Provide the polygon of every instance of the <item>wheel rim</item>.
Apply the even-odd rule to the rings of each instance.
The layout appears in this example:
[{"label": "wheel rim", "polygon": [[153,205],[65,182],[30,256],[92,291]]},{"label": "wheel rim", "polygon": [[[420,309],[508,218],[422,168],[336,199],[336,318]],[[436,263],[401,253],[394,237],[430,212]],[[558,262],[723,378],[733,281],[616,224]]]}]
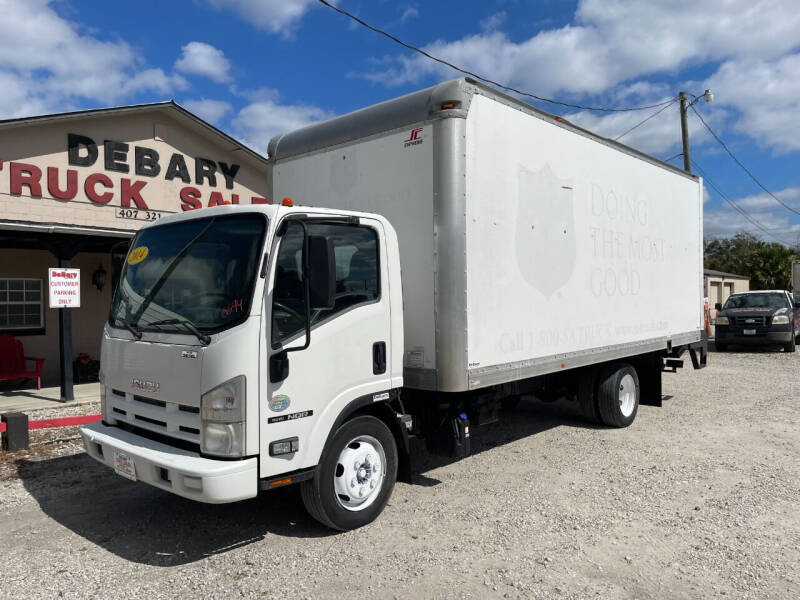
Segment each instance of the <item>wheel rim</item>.
[{"label": "wheel rim", "polygon": [[627,374],[622,377],[619,386],[619,399],[620,411],[625,418],[630,417],[633,412],[636,402],[636,388],[634,379],[631,374]]},{"label": "wheel rim", "polygon": [[386,458],[384,448],[378,440],[370,436],[362,435],[353,439],[344,447],[339,456],[334,474],[334,484],[337,500],[342,507],[351,511],[357,511],[364,510],[374,502],[379,495],[384,483]]}]

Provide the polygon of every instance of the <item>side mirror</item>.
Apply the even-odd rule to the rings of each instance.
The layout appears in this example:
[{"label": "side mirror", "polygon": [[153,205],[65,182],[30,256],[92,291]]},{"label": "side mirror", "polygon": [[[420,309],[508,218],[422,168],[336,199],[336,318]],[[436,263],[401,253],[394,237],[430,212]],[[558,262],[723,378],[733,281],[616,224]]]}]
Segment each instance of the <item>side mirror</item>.
[{"label": "side mirror", "polygon": [[269,375],[271,383],[278,383],[286,379],[289,374],[289,360],[287,351],[282,351],[271,356],[269,360]]},{"label": "side mirror", "polygon": [[722,304],[720,303],[715,303],[715,310],[719,311],[722,310]]},{"label": "side mirror", "polygon": [[309,300],[311,309],[333,309],[335,302],[336,276],[335,255],[332,241],[328,237],[311,235],[308,239],[309,261]]}]

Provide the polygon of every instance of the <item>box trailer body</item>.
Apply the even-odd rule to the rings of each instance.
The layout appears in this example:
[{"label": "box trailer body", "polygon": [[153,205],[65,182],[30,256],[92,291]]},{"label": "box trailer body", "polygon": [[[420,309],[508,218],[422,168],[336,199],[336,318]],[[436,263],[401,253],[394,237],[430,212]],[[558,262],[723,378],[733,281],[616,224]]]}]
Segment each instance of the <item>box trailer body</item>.
[{"label": "box trailer body", "polygon": [[618,428],[632,424],[640,403],[661,405],[661,371],[675,371],[687,350],[696,369],[706,364],[705,341],[702,336],[702,193],[700,180],[614,142],[599,137],[463,78],[272,139],[269,146],[272,205],[217,207],[168,216],[141,229],[132,242],[103,335],[101,363],[102,421],[81,429],[88,454],[124,476],[200,502],[233,502],[279,486],[300,482],[304,504],[315,519],[336,529],[352,529],[376,519],[389,499],[396,478],[410,480],[411,437],[421,438],[428,450],[457,457],[468,455],[473,428],[498,421],[500,407],[528,393],[544,400],[571,399],[587,419]]},{"label": "box trailer body", "polygon": [[379,213],[393,223],[399,238],[402,269],[405,332],[404,377],[407,387],[455,393],[701,340],[702,325],[702,184],[698,179],[626,147],[598,137],[483,86],[460,79],[274,139],[270,145],[273,198],[290,197],[299,204]]}]

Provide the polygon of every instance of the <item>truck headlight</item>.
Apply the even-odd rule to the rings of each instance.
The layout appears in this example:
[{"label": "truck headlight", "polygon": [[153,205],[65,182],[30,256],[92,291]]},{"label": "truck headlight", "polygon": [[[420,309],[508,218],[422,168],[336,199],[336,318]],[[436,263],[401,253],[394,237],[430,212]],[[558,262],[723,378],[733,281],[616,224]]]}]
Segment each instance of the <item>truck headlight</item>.
[{"label": "truck headlight", "polygon": [[245,389],[246,378],[242,375],[230,380],[203,394],[201,398],[201,452],[221,456],[242,456],[244,452],[245,428],[245,406],[246,402]]},{"label": "truck headlight", "polygon": [[772,319],[772,324],[775,325],[784,325],[789,324],[789,317],[785,315],[777,315],[779,316],[774,316]]},{"label": "truck headlight", "polygon": [[717,325],[729,325],[729,318],[724,316],[717,317],[716,324]]}]

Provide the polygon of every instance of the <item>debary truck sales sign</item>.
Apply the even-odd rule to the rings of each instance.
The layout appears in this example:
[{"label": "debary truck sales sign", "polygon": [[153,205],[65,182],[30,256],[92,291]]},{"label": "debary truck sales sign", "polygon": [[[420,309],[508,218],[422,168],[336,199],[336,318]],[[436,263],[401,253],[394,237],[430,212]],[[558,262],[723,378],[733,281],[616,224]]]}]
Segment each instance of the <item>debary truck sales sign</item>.
[{"label": "debary truck sales sign", "polygon": [[80,269],[48,268],[49,308],[80,308]]}]

